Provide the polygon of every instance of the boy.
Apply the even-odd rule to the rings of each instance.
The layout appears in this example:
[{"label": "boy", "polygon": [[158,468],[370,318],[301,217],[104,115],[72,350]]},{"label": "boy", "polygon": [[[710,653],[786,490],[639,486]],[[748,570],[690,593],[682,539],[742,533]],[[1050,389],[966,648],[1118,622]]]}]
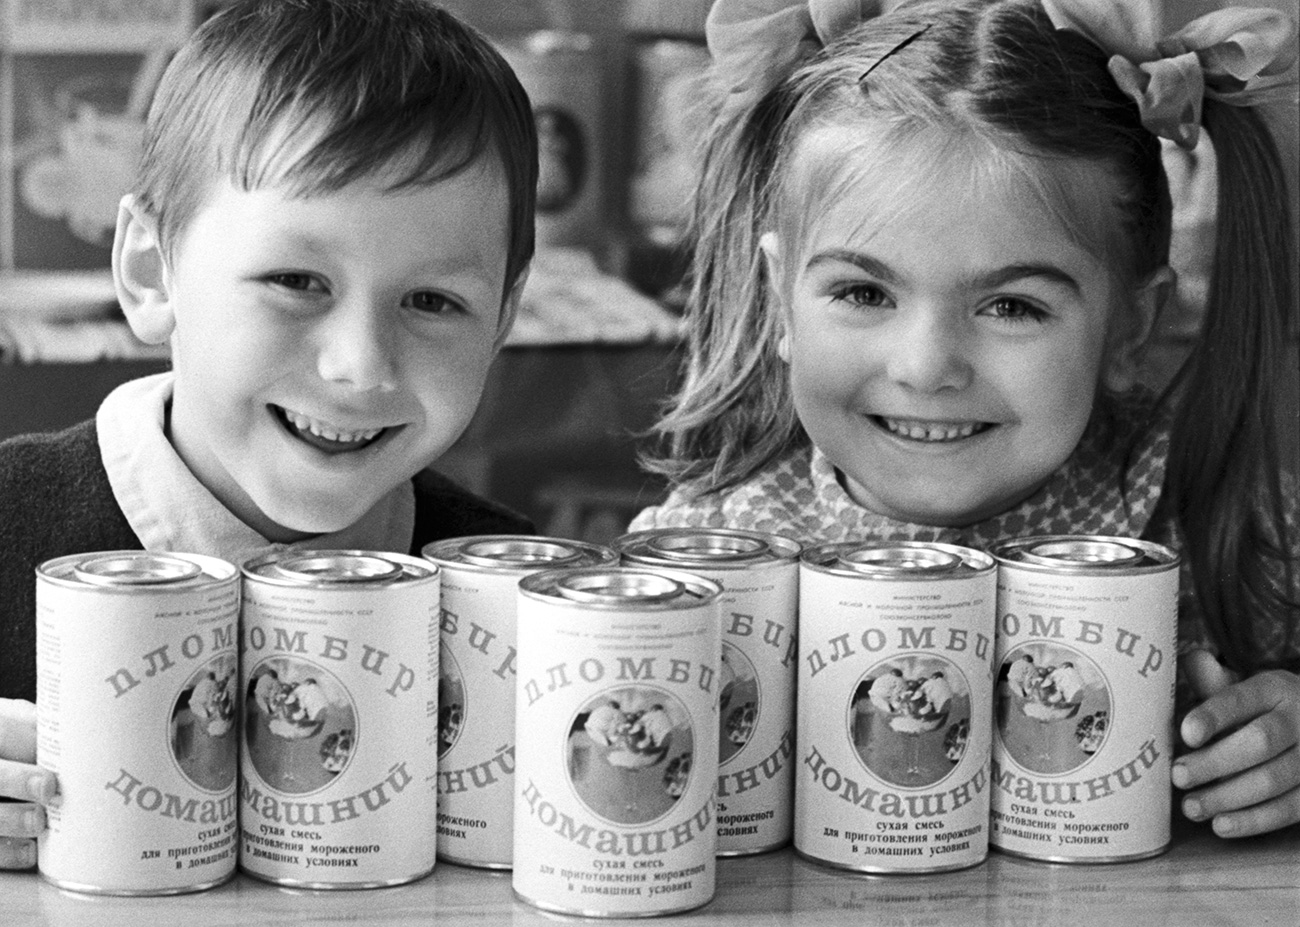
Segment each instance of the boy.
[{"label": "boy", "polygon": [[151,107],[137,189],[121,203],[112,264],[119,299],[133,332],[147,343],[171,342],[172,371],[119,386],[91,420],[59,434],[21,437],[0,445],[0,698],[0,731],[0,794],[24,802],[0,804],[0,867],[30,867],[54,776],[34,766],[34,567],[49,558],[82,551],[143,548],[208,553],[237,563],[285,544],[418,552],[428,541],[461,534],[530,532],[527,520],[462,490],[426,468],[454,443],[475,412],[491,361],[509,329],[533,252],[536,141],[528,99],[508,66],[481,36],[423,0],[245,0],[212,19],[189,40],[168,68]]}]

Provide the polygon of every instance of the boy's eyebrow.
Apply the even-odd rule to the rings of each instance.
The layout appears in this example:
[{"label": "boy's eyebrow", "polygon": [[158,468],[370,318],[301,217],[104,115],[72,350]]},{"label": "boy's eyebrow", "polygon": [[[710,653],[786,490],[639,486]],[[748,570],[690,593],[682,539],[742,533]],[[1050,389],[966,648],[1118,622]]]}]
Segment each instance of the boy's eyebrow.
[{"label": "boy's eyebrow", "polygon": [[[968,285],[978,289],[993,289],[1013,281],[1029,278],[1042,278],[1069,288],[1076,294],[1082,294],[1081,284],[1071,275],[1053,264],[1027,262],[1008,265],[970,279]],[[887,284],[896,285],[899,281],[898,275],[882,262],[866,254],[848,249],[832,248],[817,253],[807,262],[806,269],[810,270],[821,264],[843,262],[856,266]]]}]

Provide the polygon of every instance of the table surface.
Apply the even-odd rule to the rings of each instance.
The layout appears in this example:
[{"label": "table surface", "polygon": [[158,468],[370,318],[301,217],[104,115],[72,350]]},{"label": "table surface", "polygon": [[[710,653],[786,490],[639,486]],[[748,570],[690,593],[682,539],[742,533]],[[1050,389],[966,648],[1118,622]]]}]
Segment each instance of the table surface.
[{"label": "table surface", "polygon": [[[1023,925],[1027,927],[1142,927],[1228,925],[1295,925],[1300,917],[1300,827],[1238,842],[1217,839],[1205,827],[1179,822],[1171,850],[1157,858],[1120,864],[1075,866],[1039,863],[994,853],[982,865],[953,874],[881,877],[842,872],[800,858],[788,849],[758,856],[720,860],[717,894],[708,906],[671,917],[669,923],[756,926],[815,923],[820,927],[978,927],[982,925]],[[178,925],[189,927],[352,924],[359,925],[539,925],[579,919],[550,916],[514,899],[509,875],[439,863],[432,876],[405,886],[364,891],[318,892],[285,889],[243,876],[207,892],[167,897],[123,898],[89,896],[60,891],[32,873],[0,873],[0,923],[10,927],[128,927]]]}]

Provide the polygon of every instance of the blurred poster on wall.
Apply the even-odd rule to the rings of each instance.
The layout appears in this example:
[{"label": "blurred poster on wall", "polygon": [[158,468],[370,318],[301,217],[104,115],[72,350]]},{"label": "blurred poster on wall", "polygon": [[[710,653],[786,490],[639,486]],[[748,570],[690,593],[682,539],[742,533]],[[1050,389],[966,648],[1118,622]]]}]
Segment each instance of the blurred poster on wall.
[{"label": "blurred poster on wall", "polygon": [[53,272],[107,267],[118,201],[131,185],[140,150],[143,121],[156,83],[172,53],[194,24],[193,0],[0,0],[0,272]]}]

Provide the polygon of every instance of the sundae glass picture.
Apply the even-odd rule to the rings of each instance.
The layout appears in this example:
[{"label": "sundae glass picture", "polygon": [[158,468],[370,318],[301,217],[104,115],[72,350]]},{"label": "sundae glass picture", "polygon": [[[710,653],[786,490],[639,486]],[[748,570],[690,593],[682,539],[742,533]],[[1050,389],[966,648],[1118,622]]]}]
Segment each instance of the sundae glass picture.
[{"label": "sundae glass picture", "polygon": [[758,719],[759,694],[757,674],[747,657],[738,649],[724,641],[720,666],[720,720],[719,763],[725,763],[742,751],[752,736]]},{"label": "sundae glass picture", "polygon": [[326,670],[302,660],[278,657],[263,661],[251,671],[245,700],[244,731],[248,754],[256,771],[272,789],[297,794],[309,793],[325,786],[346,768],[356,739],[357,719],[352,701],[338,680]]},{"label": "sundae glass picture", "polygon": [[234,780],[237,768],[237,742],[235,728],[235,691],[237,687],[236,658],[232,655],[223,655],[209,662],[188,680],[174,704],[170,727],[170,746],[174,757],[183,774],[194,784],[211,791],[218,791],[229,786]]},{"label": "sundae glass picture", "polygon": [[[1014,650],[1004,662],[998,692],[998,727],[1005,747],[1016,762],[1034,772],[1055,774],[1069,771],[1083,764],[1096,751],[1104,737],[1110,704],[1104,680],[1092,661],[1067,648],[1036,644]],[[1086,704],[1090,708],[1085,719],[1074,723]]]},{"label": "sundae glass picture", "polygon": [[438,685],[438,754],[439,760],[448,753],[458,740],[463,729],[464,722],[466,695],[463,681],[458,665],[448,648],[442,648],[440,659],[441,672]]},{"label": "sundae glass picture", "polygon": [[684,792],[691,767],[693,739],[687,714],[676,698],[668,693],[646,687],[631,687],[605,693],[584,706],[571,726],[568,741],[568,772],[576,793],[596,815],[620,824],[641,824],[666,814]]},{"label": "sundae glass picture", "polygon": [[872,668],[856,688],[850,710],[850,731],[856,749],[865,766],[886,782],[903,787],[931,786],[949,774],[964,753],[970,722],[970,690],[957,667],[939,657],[908,657],[887,661]]}]

